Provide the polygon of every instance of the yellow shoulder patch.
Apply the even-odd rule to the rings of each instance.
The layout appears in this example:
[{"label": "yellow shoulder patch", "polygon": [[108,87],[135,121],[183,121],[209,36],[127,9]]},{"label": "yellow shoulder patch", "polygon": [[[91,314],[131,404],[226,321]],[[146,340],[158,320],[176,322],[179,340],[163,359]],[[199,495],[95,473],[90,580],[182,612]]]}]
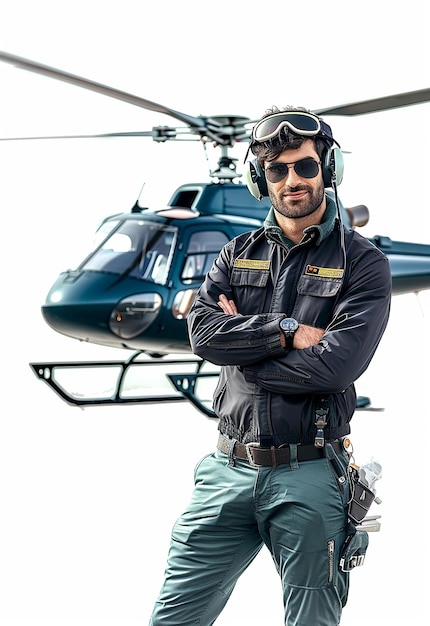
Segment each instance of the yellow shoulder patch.
[{"label": "yellow shoulder patch", "polygon": [[265,260],[243,259],[239,258],[234,260],[234,267],[241,269],[269,270],[270,265],[270,260]]},{"label": "yellow shoulder patch", "polygon": [[311,275],[323,277],[328,278],[342,278],[344,273],[344,269],[334,268],[328,268],[320,267],[312,265],[307,265],[305,275]]}]

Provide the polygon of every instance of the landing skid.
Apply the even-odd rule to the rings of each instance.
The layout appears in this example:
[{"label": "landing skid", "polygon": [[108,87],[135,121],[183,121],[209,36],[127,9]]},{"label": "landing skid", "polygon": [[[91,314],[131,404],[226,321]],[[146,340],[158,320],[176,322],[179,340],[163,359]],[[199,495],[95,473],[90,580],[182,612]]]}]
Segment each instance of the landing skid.
[{"label": "landing skid", "polygon": [[105,405],[136,404],[146,404],[187,401],[192,403],[198,410],[208,417],[215,418],[216,416],[211,407],[213,391],[219,376],[219,368],[199,358],[167,359],[153,359],[137,351],[125,361],[95,361],[49,362],[29,363],[36,377],[45,383],[68,404],[83,407]]},{"label": "landing skid", "polygon": [[[95,361],[49,362],[29,363],[37,378],[45,383],[63,400],[73,406],[85,407],[102,405],[147,404],[187,401],[208,418],[216,418],[212,405],[212,398],[219,374],[219,367],[197,357],[177,359],[152,358],[140,352],[136,352],[124,361]],[[372,410],[370,398],[359,395],[356,406],[357,410]]]}]

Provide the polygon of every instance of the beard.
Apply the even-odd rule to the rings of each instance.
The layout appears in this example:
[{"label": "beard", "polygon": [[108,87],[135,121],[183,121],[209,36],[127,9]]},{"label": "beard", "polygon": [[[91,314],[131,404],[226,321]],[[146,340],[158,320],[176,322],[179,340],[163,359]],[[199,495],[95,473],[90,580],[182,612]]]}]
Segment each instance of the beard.
[{"label": "beard", "polygon": [[273,208],[282,215],[288,218],[297,219],[309,216],[320,208],[325,196],[323,181],[319,186],[315,188],[311,186],[303,185],[298,185],[295,187],[287,187],[288,192],[306,191],[308,192],[305,198],[301,198],[297,200],[293,198],[284,196],[285,188],[276,194],[271,188],[267,189]]}]

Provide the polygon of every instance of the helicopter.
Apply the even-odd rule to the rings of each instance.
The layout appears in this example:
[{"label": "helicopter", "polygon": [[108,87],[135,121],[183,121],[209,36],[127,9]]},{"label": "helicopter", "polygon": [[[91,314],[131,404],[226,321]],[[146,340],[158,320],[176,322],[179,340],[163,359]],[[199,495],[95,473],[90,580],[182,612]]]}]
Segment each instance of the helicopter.
[{"label": "helicopter", "polygon": [[[185,126],[158,126],[146,131],[84,135],[79,137],[113,137],[136,136],[149,137],[160,143],[178,140],[199,140],[205,146],[211,144],[220,151],[217,167],[209,173],[212,182],[183,184],[175,190],[164,208],[152,210],[137,203],[128,211],[106,217],[97,229],[94,246],[76,268],[62,272],[52,286],[41,309],[44,320],[56,332],[80,341],[133,351],[126,361],[42,363],[30,363],[36,376],[46,383],[64,400],[72,405],[85,406],[96,404],[143,403],[187,400],[209,417],[215,417],[210,405],[212,386],[220,369],[192,356],[187,333],[186,318],[198,289],[223,245],[242,232],[258,229],[263,223],[270,206],[269,198],[256,199],[239,179],[235,158],[229,153],[236,143],[248,141],[255,121],[241,115],[192,116],[151,101],[55,68],[5,52],[0,52],[0,61],[174,118]],[[376,236],[370,240],[385,253],[390,262],[394,295],[430,289],[430,245],[396,241],[384,236]],[[315,110],[316,115],[359,115],[430,101],[430,89],[415,91]],[[351,228],[363,227],[369,219],[369,210],[363,205],[347,208],[339,201],[343,221]],[[101,369],[104,375],[103,390],[93,390],[95,375]],[[357,408],[369,406],[368,398],[358,398]],[[171,354],[182,355],[178,360],[166,359]],[[0,140],[32,139],[27,137]]]}]

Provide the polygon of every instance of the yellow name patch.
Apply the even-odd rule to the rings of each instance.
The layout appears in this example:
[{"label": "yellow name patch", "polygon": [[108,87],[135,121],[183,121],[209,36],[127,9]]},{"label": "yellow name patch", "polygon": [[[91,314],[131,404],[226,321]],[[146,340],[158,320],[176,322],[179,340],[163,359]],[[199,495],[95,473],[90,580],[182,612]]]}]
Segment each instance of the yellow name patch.
[{"label": "yellow name patch", "polygon": [[234,260],[234,267],[242,269],[268,270],[270,266],[270,260],[264,260],[242,259],[239,258]]},{"label": "yellow name patch", "polygon": [[305,273],[307,275],[312,275],[329,278],[342,278],[344,273],[344,269],[330,268],[325,268],[312,265],[307,265]]}]

